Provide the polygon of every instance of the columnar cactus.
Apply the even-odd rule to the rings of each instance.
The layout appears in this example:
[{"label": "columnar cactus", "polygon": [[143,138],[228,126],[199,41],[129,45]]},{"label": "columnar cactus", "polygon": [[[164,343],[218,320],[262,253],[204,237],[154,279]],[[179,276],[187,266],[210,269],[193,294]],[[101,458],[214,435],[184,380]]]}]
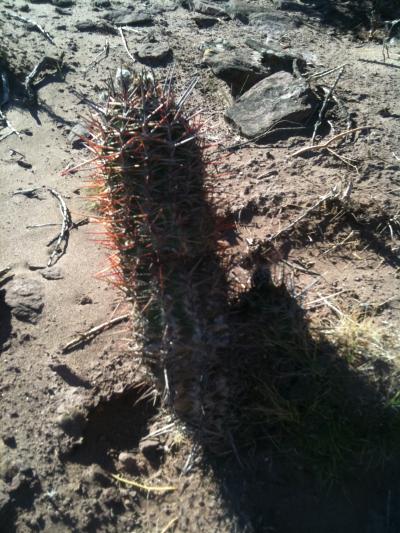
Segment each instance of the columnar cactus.
[{"label": "columnar cactus", "polygon": [[[97,196],[108,234],[108,243],[113,249],[111,256],[111,276],[124,290],[133,305],[133,338],[158,385],[167,395],[173,408],[179,416],[199,425],[204,417],[212,388],[214,401],[217,388],[224,389],[222,384],[210,386],[210,370],[215,364],[218,347],[225,335],[224,324],[226,282],[217,254],[217,233],[215,212],[209,200],[209,188],[205,183],[207,168],[206,146],[199,136],[199,125],[184,116],[182,102],[175,101],[170,84],[157,84],[143,74],[129,87],[111,91],[104,113],[98,112],[87,124],[93,138],[87,144],[95,154],[96,170],[93,185],[99,189]],[[226,394],[222,389],[217,394]]]}]

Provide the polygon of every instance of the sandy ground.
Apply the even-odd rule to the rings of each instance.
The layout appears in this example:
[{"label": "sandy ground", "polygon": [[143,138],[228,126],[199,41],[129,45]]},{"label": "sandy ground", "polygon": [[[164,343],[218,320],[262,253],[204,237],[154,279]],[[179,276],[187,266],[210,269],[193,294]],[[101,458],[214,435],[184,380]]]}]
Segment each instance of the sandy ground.
[{"label": "sandy ground", "polygon": [[[78,0],[63,12],[48,3],[29,3],[29,11],[21,10],[27,3],[17,0],[0,5],[2,32],[11,40],[13,53],[24,50],[24,62],[31,68],[45,55],[56,57],[64,51],[65,74],[42,81],[37,89],[38,109],[11,104],[3,110],[22,138],[13,135],[0,142],[0,270],[10,267],[0,291],[1,334],[0,379],[0,530],[5,532],[130,531],[162,532],[170,531],[393,532],[392,524],[384,530],[388,486],[376,485],[372,477],[362,491],[354,485],[347,496],[335,489],[325,496],[304,482],[288,481],[287,474],[265,466],[264,480],[253,472],[260,468],[260,456],[246,458],[249,473],[242,478],[234,458],[228,461],[226,480],[179,429],[163,435],[163,460],[152,461],[137,449],[145,436],[168,423],[148,401],[135,404],[141,394],[129,387],[136,380],[137,363],[127,349],[130,328],[123,323],[66,355],[61,348],[79,333],[130,310],[118,291],[95,277],[106,265],[106,252],[97,241],[98,226],[83,225],[71,230],[67,251],[56,264],[57,279],[45,279],[42,274],[53,248],[46,245],[57,233],[58,226],[31,228],[27,226],[61,222],[58,200],[46,189],[37,191],[37,198],[15,193],[35,188],[52,188],[62,195],[76,223],[92,213],[83,197],[84,174],[62,174],[65,167],[77,165],[89,157],[85,148],[73,148],[67,134],[90,110],[75,91],[95,100],[105,83],[119,65],[129,67],[130,61],[118,35],[78,31],[75,26],[78,21],[99,19],[109,7],[94,8],[95,1]],[[397,224],[399,187],[400,48],[393,47],[387,63],[382,63],[382,46],[321,24],[317,18],[301,14],[304,24],[279,37],[288,51],[305,53],[320,69],[347,63],[337,91],[351,112],[355,125],[373,128],[340,149],[340,154],[355,158],[358,171],[326,153],[314,153],[312,157],[293,157],[293,153],[307,143],[304,137],[292,137],[244,147],[229,157],[229,176],[221,179],[220,200],[238,221],[238,240],[231,253],[239,257],[246,252],[250,239],[262,239],[286,226],[336,185],[353,179],[352,198],[371,221],[383,215]],[[283,245],[270,259],[277,271],[284,267],[299,295],[315,278],[307,269],[320,273],[318,281],[305,295],[303,305],[342,290],[350,298],[373,306],[388,302],[380,318],[384,323],[399,324],[399,242],[386,225],[378,243],[354,236],[346,246],[336,246],[348,236],[348,228],[309,243],[294,239],[288,251]],[[138,33],[125,32],[129,47],[133,52],[150,30],[170,44],[174,54],[178,91],[197,73],[201,77],[189,104],[210,119],[209,138],[226,146],[243,140],[222,119],[229,91],[209,70],[201,67],[201,44],[223,38],[240,45],[247,36],[259,37],[259,29],[236,20],[219,20],[213,28],[199,30],[190,11],[169,3],[157,12],[152,25],[138,28]],[[34,323],[18,320],[5,302],[16,283],[33,280],[36,294],[41,294],[43,307]],[[126,486],[109,478],[111,472],[143,479],[151,486],[175,484],[176,491],[159,495]],[[7,16],[14,12],[38,22],[53,36],[56,47],[23,23]],[[108,40],[110,47],[109,57],[87,71]],[[238,260],[234,271],[245,285],[250,279]],[[134,454],[134,467],[121,453]],[[114,7],[128,6],[129,2],[112,2]],[[167,67],[155,68],[161,78]],[[244,223],[240,218],[245,211],[248,216]]]}]

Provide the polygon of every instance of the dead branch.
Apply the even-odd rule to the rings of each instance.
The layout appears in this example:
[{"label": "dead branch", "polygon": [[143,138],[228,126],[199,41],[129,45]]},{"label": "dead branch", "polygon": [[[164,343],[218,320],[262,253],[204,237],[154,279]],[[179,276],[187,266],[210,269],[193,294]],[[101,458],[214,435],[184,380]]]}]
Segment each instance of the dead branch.
[{"label": "dead branch", "polygon": [[334,82],[331,87],[327,91],[324,100],[319,112],[318,118],[315,125],[311,141],[311,145],[313,145],[315,140],[316,135],[319,127],[321,126],[324,114],[329,101],[331,98],[342,75],[344,71],[344,65],[339,70],[338,74]]},{"label": "dead branch", "polygon": [[52,45],[57,46],[49,32],[48,32],[40,25],[36,22],[31,19],[25,17],[14,13],[10,13],[9,15],[13,18],[20,21],[33,26],[44,36],[46,40],[50,42]]},{"label": "dead branch", "polygon": [[118,27],[118,31],[120,35],[125,49],[128,55],[133,62],[136,63],[136,61],[135,59],[129,50],[125,37],[123,31],[122,27]]},{"label": "dead branch", "polygon": [[47,190],[57,199],[63,219],[61,229],[59,234],[53,251],[51,254],[47,264],[48,267],[53,266],[65,253],[68,245],[69,235],[70,230],[72,226],[72,221],[70,213],[62,196],[54,189],[47,187]]},{"label": "dead branch", "polygon": [[[75,223],[71,221],[70,228],[69,227],[70,230],[74,229],[78,229],[81,226],[85,225],[89,223],[89,219],[87,218],[85,218]],[[47,247],[51,246],[57,240],[58,236],[57,236],[53,238],[47,243]],[[56,225],[60,225],[62,224],[58,224]]]},{"label": "dead branch", "polygon": [[124,315],[114,318],[110,320],[92,328],[87,331],[80,334],[75,338],[65,345],[62,349],[62,353],[68,353],[91,341],[92,340],[101,333],[122,322],[127,321],[130,317],[129,313]]},{"label": "dead branch", "polygon": [[36,77],[44,70],[51,68],[55,68],[59,71],[63,61],[64,54],[61,54],[60,58],[58,59],[49,56],[45,56],[38,62],[30,73],[26,77],[24,83],[25,90],[27,94],[30,99],[34,98],[33,84]]},{"label": "dead branch", "polygon": [[346,65],[347,67],[347,63],[346,63],[336,67],[323,71],[315,73],[310,74],[308,77],[309,80],[314,79],[321,78],[331,74],[337,71],[343,69]]},{"label": "dead branch", "polygon": [[354,234],[354,230],[352,230],[346,237],[344,240],[339,243],[338,243],[331,247],[322,254],[323,255],[327,255],[327,254],[332,252],[335,251],[346,243]]},{"label": "dead branch", "polygon": [[102,61],[108,57],[110,48],[110,45],[108,40],[106,40],[105,44],[102,50],[101,51],[88,66],[84,74],[84,77],[86,77],[87,73],[96,66]]},{"label": "dead branch", "polygon": [[357,127],[340,133],[331,138],[327,141],[325,143],[304,147],[298,150],[292,154],[292,157],[305,153],[309,151],[326,149],[329,148],[332,143],[345,137],[350,134],[368,129],[374,129],[368,125],[363,127]]},{"label": "dead branch", "polygon": [[300,222],[313,212],[319,208],[322,204],[328,200],[339,199],[343,201],[348,201],[351,193],[352,187],[351,181],[344,190],[343,187],[336,185],[326,194],[323,196],[314,204],[283,229],[269,237],[264,243],[269,243],[281,236],[282,234],[286,233],[292,229]]},{"label": "dead branch", "polygon": [[27,197],[28,198],[33,198],[40,199],[39,194],[38,196],[37,191],[44,189],[41,187],[37,187],[35,188],[23,190],[18,190],[12,193],[12,196],[18,195],[22,195]]}]

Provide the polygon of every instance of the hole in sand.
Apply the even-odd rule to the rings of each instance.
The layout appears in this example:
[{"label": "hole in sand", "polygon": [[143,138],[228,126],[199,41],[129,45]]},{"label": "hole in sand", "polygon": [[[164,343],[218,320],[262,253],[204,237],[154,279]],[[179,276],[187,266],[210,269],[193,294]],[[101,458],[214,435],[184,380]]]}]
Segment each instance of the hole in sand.
[{"label": "hole in sand", "polygon": [[100,402],[89,414],[83,437],[83,444],[72,453],[70,458],[72,462],[88,465],[96,463],[106,469],[111,470],[121,451],[136,451],[140,441],[148,432],[148,426],[151,419],[157,412],[157,408],[152,399],[140,399],[144,391],[136,389],[125,393],[112,396],[108,399]]}]

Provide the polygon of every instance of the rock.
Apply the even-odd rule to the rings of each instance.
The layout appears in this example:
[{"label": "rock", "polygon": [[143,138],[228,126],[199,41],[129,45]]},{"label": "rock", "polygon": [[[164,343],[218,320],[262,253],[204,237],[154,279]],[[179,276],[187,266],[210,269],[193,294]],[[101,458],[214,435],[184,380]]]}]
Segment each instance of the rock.
[{"label": "rock", "polygon": [[131,71],[127,69],[122,68],[118,68],[116,72],[115,81],[116,86],[121,89],[125,89],[128,88],[133,78],[133,75]]},{"label": "rock", "polygon": [[299,26],[301,23],[299,19],[291,17],[274,9],[266,10],[266,11],[251,13],[248,18],[249,25],[258,26],[261,31],[265,31],[270,38],[272,36],[278,38],[283,34]]},{"label": "rock", "polygon": [[226,11],[219,6],[213,3],[202,0],[193,0],[193,7],[194,11],[207,15],[216,17],[229,18],[229,16]]},{"label": "rock", "polygon": [[5,300],[7,304],[11,309],[14,316],[19,320],[34,323],[36,323],[44,306],[43,299],[43,290],[42,283],[38,280],[20,277],[9,283],[6,293]]},{"label": "rock", "polygon": [[148,11],[147,12],[144,8],[136,11],[128,10],[116,10],[104,16],[114,25],[119,26],[130,26],[151,25],[153,22],[153,16],[152,12]]},{"label": "rock", "polygon": [[52,4],[58,7],[64,8],[67,7],[71,7],[75,5],[77,1],[73,0],[52,0]]},{"label": "rock", "polygon": [[293,67],[293,61],[296,60],[298,67],[304,67],[306,63],[305,59],[301,56],[288,53],[277,45],[276,44],[272,45],[268,43],[251,38],[246,38],[245,44],[262,55],[262,62],[264,66],[268,66],[272,72],[276,72],[280,70],[285,70],[292,73]]},{"label": "rock", "polygon": [[110,0],[94,0],[93,5],[98,8],[107,8],[111,7],[111,3]]},{"label": "rock", "polygon": [[75,26],[78,31],[83,32],[95,32],[109,34],[115,34],[116,32],[115,28],[110,24],[104,21],[100,21],[84,20],[86,21],[78,22]]},{"label": "rock", "polygon": [[139,46],[135,55],[138,59],[144,63],[151,64],[165,62],[172,58],[172,51],[168,44],[164,43],[150,43],[145,43]]},{"label": "rock", "polygon": [[273,0],[273,3],[276,8],[280,10],[296,11],[301,9],[302,6],[297,2],[292,0]]},{"label": "rock", "polygon": [[223,45],[218,45],[215,47],[206,48],[203,57],[203,63],[211,67],[214,74],[228,83],[234,96],[241,92],[245,91],[266,77],[271,73],[270,69],[264,66],[262,62],[262,56],[259,52],[248,49],[224,49]]},{"label": "rock", "polygon": [[300,123],[306,119],[312,111],[312,101],[311,92],[306,82],[301,79],[297,79],[287,72],[278,72],[258,83],[238,99],[236,103],[225,112],[225,117],[236,125],[244,136],[251,138],[261,136],[270,128],[280,123]]},{"label": "rock", "polygon": [[57,266],[52,266],[54,267],[48,267],[42,270],[41,271],[40,273],[45,279],[50,280],[56,280],[63,279],[63,274],[61,268]]},{"label": "rock", "polygon": [[[74,149],[79,149],[84,147],[84,139],[87,139],[91,137],[91,135],[87,128],[80,124],[76,124],[72,129],[68,135],[68,140]],[[50,269],[45,269],[48,270]]]},{"label": "rock", "polygon": [[134,454],[126,452],[121,452],[118,457],[118,462],[121,469],[125,471],[125,472],[133,475],[137,475],[138,473],[138,466],[136,457]]},{"label": "rock", "polygon": [[213,17],[197,15],[197,16],[192,17],[193,20],[196,24],[198,28],[202,29],[209,28],[213,26],[219,22],[219,18]]}]

